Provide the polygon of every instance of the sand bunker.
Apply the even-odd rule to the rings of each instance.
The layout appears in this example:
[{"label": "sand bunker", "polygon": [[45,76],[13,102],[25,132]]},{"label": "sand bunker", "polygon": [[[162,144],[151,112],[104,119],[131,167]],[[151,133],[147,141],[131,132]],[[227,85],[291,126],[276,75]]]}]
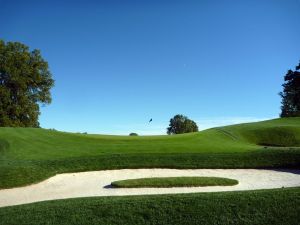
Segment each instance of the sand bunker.
[{"label": "sand bunker", "polygon": [[[94,196],[112,196],[135,195],[162,194],[181,193],[204,192],[234,191],[241,190],[248,190],[267,189],[287,187],[293,187],[300,186],[300,170],[268,170],[246,169],[187,169],[183,170],[171,169],[124,169],[122,170],[112,170],[98,171],[74,173],[60,174],[50,178],[40,183],[24,187],[0,190],[0,207],[29,203],[47,200]],[[112,188],[110,185],[112,181],[130,179],[152,177],[174,177],[176,176],[202,176],[230,178],[238,180],[240,184],[233,186],[197,187],[160,188],[133,188],[123,189]]]}]

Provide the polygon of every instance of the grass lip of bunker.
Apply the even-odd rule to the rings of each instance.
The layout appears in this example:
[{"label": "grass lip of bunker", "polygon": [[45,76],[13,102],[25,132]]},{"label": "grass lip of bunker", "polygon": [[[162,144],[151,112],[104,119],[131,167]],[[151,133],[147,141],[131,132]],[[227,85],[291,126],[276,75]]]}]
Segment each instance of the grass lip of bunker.
[{"label": "grass lip of bunker", "polygon": [[153,177],[151,178],[129,179],[125,180],[115,181],[111,183],[111,186],[115,188],[160,188],[181,187],[195,187],[218,186],[230,186],[237,185],[238,181],[234,179],[225,178],[219,177]]}]

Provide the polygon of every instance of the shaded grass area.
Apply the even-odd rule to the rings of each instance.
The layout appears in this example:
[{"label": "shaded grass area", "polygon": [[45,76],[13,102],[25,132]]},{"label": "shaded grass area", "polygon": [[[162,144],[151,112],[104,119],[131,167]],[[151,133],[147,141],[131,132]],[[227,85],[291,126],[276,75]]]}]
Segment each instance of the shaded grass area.
[{"label": "shaded grass area", "polygon": [[233,224],[256,225],[298,225],[300,212],[300,188],[279,189],[255,191],[188,194],[145,196],[103,197],[83,198],[51,201],[10,207],[0,208],[0,225],[44,225],[48,224],[55,225],[67,224],[71,225],[94,224],[105,225],[112,224],[119,225],[146,224],[158,224],[162,225],[169,224],[178,224],[225,225]]},{"label": "shaded grass area", "polygon": [[140,188],[144,187],[157,188],[182,187],[193,187],[216,186],[230,186],[237,185],[239,181],[232,179],[217,177],[153,177],[151,178],[130,179],[115,181],[111,183],[112,187],[119,188]]},{"label": "shaded grass area", "polygon": [[136,168],[175,168],[179,169],[214,168],[226,169],[239,168],[300,168],[300,151],[296,149],[261,149],[263,150],[241,153],[205,153],[199,154],[195,153],[169,154],[119,154],[103,155],[92,157],[80,157],[52,160],[0,160],[0,188],[6,188],[18,186],[22,186],[40,181],[60,173],[113,169]]},{"label": "shaded grass area", "polygon": [[229,126],[223,127],[221,129],[226,132],[234,136],[237,140],[244,141],[250,143],[255,143],[256,145],[273,146],[279,146],[284,147],[291,146],[289,147],[296,146],[300,146],[300,120],[299,116],[294,118],[283,118],[253,123],[249,123]]}]

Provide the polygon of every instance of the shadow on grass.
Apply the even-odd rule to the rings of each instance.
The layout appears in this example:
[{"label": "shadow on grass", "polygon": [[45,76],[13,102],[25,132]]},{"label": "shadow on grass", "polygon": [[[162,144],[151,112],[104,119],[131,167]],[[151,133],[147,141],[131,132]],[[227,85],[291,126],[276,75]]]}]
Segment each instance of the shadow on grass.
[{"label": "shadow on grass", "polygon": [[282,169],[278,168],[280,169],[272,169],[272,170],[280,172],[292,173],[295,174],[300,175],[300,170],[298,169]]},{"label": "shadow on grass", "polygon": [[116,187],[113,187],[110,183],[109,185],[103,186],[103,188],[108,189],[114,189]]}]

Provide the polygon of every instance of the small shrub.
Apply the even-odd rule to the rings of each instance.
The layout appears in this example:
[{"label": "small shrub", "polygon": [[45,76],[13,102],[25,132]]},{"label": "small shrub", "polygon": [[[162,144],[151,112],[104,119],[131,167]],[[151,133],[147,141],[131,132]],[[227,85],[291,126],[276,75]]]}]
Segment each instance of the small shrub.
[{"label": "small shrub", "polygon": [[130,133],[129,136],[138,136],[138,134],[136,133]]}]

